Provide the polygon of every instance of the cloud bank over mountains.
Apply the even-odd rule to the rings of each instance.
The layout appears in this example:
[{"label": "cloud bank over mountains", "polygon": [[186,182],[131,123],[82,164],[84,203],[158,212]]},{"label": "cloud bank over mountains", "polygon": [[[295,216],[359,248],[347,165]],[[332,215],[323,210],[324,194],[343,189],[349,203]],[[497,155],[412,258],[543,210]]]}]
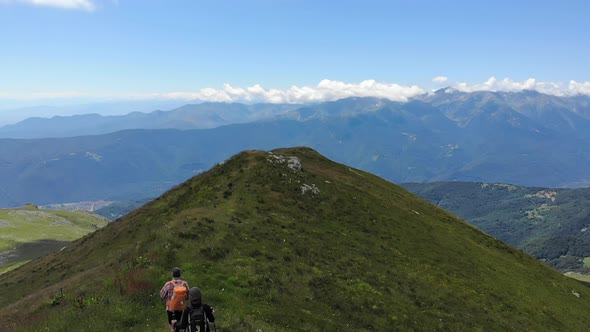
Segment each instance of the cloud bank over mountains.
[{"label": "cloud bank over mountains", "polygon": [[551,95],[562,96],[583,94],[590,95],[590,82],[577,82],[572,80],[567,84],[561,83],[536,81],[533,77],[523,81],[514,81],[510,78],[506,78],[499,80],[495,77],[491,77],[486,81],[479,84],[457,83],[450,86],[453,89],[465,92],[482,91],[495,91],[516,92],[526,90],[532,90]]},{"label": "cloud bank over mountains", "polygon": [[[379,97],[404,102],[413,97],[433,91],[417,85],[405,85],[367,80],[357,83],[349,83],[325,79],[316,86],[295,86],[285,89],[266,89],[258,85],[245,88],[234,87],[229,84],[224,84],[223,88],[219,89],[208,88],[193,92],[183,92],[152,94],[151,98],[176,98],[223,102],[258,102],[281,103],[303,103],[335,100],[348,97]],[[452,89],[464,92],[485,91],[493,91],[516,92],[526,90],[534,90],[542,93],[559,96],[566,96],[582,94],[590,95],[590,82],[582,82],[570,81],[569,84],[537,81],[534,77],[523,81],[515,81],[509,78],[499,79],[492,77],[482,83],[470,84],[465,82],[451,83],[446,76],[438,76],[433,79],[433,83],[444,84]]]},{"label": "cloud bank over mountains", "polygon": [[[258,84],[248,87],[235,87],[226,83],[220,88],[206,88],[191,92],[139,93],[88,93],[75,91],[59,92],[13,93],[0,91],[0,104],[3,100],[28,100],[73,99],[115,100],[119,99],[148,100],[152,99],[163,100],[185,100],[219,102],[239,102],[252,103],[256,102],[275,103],[304,103],[328,101],[351,97],[378,97],[403,102],[415,96],[434,91],[417,85],[405,85],[394,83],[379,82],[375,80],[365,80],[358,83],[351,83],[326,79],[313,86],[294,86],[284,89],[265,88]],[[590,95],[590,81],[583,82],[571,81],[567,83],[543,82],[532,78],[522,81],[515,81],[509,78],[499,79],[491,77],[482,83],[451,82],[446,76],[438,76],[431,79],[439,88],[446,87],[462,92],[489,91],[517,92],[524,90],[534,90],[542,93],[559,96],[584,95]]]},{"label": "cloud bank over mountains", "polygon": [[348,97],[380,97],[398,101],[405,101],[414,96],[425,93],[426,90],[416,85],[406,86],[394,83],[383,83],[372,80],[366,80],[359,83],[346,83],[341,81],[321,80],[317,86],[292,86],[286,89],[266,89],[257,84],[253,86],[245,88],[234,87],[225,83],[222,89],[205,88],[195,92],[182,92],[158,94],[152,94],[153,98],[177,98],[192,99],[221,102],[258,102],[281,103],[306,103],[340,99]]}]

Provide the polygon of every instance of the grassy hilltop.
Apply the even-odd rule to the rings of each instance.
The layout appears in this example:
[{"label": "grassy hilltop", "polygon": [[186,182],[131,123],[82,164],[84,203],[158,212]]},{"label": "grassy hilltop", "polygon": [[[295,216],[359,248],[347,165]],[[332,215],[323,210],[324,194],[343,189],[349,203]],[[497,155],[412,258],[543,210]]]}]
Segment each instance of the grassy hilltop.
[{"label": "grassy hilltop", "polygon": [[61,248],[71,241],[81,238],[85,235],[105,226],[108,222],[106,218],[84,211],[42,210],[30,204],[20,208],[12,209],[0,209],[0,274],[22,264],[33,258],[39,257],[47,253]]},{"label": "grassy hilltop", "polygon": [[[170,274],[171,267],[180,265],[189,284],[203,288],[204,300],[216,307],[219,331],[327,331],[442,330],[465,331],[584,330],[590,323],[590,289],[476,229],[445,211],[376,176],[330,161],[310,148],[278,149],[272,152],[254,151],[243,152],[178,186],[150,203],[67,247],[0,276],[0,320],[4,329],[35,331],[39,329],[89,331],[127,330],[160,331],[166,327],[164,309],[157,293]],[[23,310],[30,319],[14,319]]]}]

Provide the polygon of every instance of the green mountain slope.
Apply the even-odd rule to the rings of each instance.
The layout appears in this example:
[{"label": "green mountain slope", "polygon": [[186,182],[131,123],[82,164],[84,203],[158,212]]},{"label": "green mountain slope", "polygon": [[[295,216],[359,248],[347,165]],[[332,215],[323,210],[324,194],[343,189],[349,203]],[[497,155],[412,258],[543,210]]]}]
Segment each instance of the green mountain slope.
[{"label": "green mountain slope", "polygon": [[[168,277],[172,266],[180,266],[189,285],[202,287],[205,301],[217,307],[218,329],[229,331],[290,331],[483,330],[583,330],[590,322],[590,289],[577,281],[567,278],[523,253],[507,246],[445,211],[374,175],[333,162],[306,148],[278,149],[272,152],[250,151],[241,153],[167,192],[162,196],[57,253],[51,254],[0,276],[0,320],[5,328],[35,331],[39,329],[89,331],[124,330],[160,331],[166,327],[163,305],[156,294]],[[25,322],[18,318],[19,311],[31,318]]]},{"label": "green mountain slope", "polygon": [[29,205],[16,209],[0,209],[0,271],[3,272],[19,265],[28,260],[45,255],[49,252],[57,250],[65,246],[71,241],[75,240],[106,225],[110,221],[98,215],[83,211],[40,210],[35,205]]},{"label": "green mountain slope", "polygon": [[503,184],[495,184],[464,182],[436,182],[434,183],[414,183],[402,184],[405,188],[470,222],[487,233],[511,245],[521,249],[535,257],[564,272],[571,271],[590,272],[590,268],[583,261],[590,256],[590,188],[562,189],[527,187]]}]

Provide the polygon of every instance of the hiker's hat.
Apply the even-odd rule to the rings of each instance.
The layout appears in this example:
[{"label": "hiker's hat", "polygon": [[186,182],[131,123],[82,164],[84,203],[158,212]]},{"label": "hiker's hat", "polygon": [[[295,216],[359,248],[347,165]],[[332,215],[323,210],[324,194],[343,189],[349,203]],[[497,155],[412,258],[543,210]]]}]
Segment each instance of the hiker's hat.
[{"label": "hiker's hat", "polygon": [[177,267],[174,267],[172,270],[172,276],[178,278],[176,277],[180,277],[181,273],[181,269]]}]

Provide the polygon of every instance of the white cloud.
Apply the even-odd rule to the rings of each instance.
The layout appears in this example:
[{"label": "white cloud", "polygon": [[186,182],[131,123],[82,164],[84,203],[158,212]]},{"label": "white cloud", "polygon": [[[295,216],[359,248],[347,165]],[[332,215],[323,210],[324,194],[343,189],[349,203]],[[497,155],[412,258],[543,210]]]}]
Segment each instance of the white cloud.
[{"label": "white cloud", "polygon": [[96,6],[92,0],[0,0],[0,3],[4,3],[8,4],[15,3],[22,3],[39,6],[45,6],[62,8],[67,9],[75,9],[82,10],[91,11],[95,10]]},{"label": "white cloud", "polygon": [[397,101],[406,101],[412,97],[427,92],[422,88],[416,85],[410,86],[405,86],[393,83],[384,83],[373,80],[366,80],[359,83],[348,83],[330,80],[323,80],[315,86],[293,86],[287,89],[266,89],[257,84],[250,87],[242,88],[234,87],[229,84],[224,84],[222,89],[205,88],[195,92],[183,92],[161,93],[152,94],[151,98],[173,98],[194,99],[223,102],[232,102],[236,101],[249,102],[292,103],[303,103],[335,100],[350,97],[365,97],[369,96],[385,98]]},{"label": "white cloud", "polygon": [[432,79],[432,82],[440,84],[442,84],[448,81],[448,77],[444,76],[437,76]]},{"label": "white cloud", "polygon": [[498,80],[497,78],[492,76],[487,81],[478,84],[458,83],[453,86],[457,90],[468,92],[479,91],[512,91],[533,90],[536,85],[536,81],[533,77],[521,82],[515,81],[508,78],[502,80]]},{"label": "white cloud", "polygon": [[521,81],[515,81],[509,78],[505,78],[500,80],[492,76],[489,79],[482,83],[471,84],[464,82],[452,84],[452,88],[463,92],[484,91],[495,91],[516,92],[526,90],[534,90],[542,93],[559,96],[564,96],[580,94],[590,95],[590,82],[582,82],[570,81],[567,85],[560,82],[544,82],[531,78]]},{"label": "white cloud", "polygon": [[586,81],[587,82],[578,82],[571,80],[568,85],[568,90],[575,94],[581,94],[590,95],[590,82]]}]

